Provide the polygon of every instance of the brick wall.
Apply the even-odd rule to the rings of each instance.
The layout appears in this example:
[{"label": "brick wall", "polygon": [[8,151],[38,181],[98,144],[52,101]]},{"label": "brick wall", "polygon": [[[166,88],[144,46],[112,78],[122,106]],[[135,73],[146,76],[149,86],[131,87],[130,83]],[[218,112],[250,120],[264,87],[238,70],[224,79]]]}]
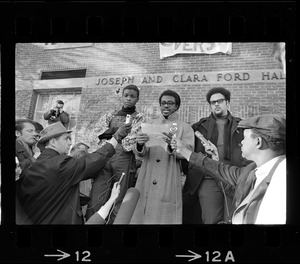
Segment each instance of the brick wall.
[{"label": "brick wall", "polygon": [[232,43],[232,55],[216,54],[209,55],[189,54],[181,54],[161,60],[159,57],[159,48],[158,43],[95,43],[92,47],[52,50],[45,50],[41,47],[26,43],[19,43],[16,47],[16,77],[22,79],[38,79],[41,70],[57,70],[87,68],[87,77],[106,75],[118,75],[152,73],[169,73],[178,72],[240,70],[267,69],[272,69],[279,68],[277,61],[271,56],[272,48],[272,43]]},{"label": "brick wall", "polygon": [[26,118],[33,119],[34,110],[37,97],[37,93],[32,90],[17,90],[16,93],[16,117],[19,118]]},{"label": "brick wall", "polygon": [[[90,47],[68,49],[46,50],[36,45],[25,43],[21,43],[16,46],[16,79],[18,80],[16,96],[16,117],[27,117],[32,118],[37,95],[32,86],[32,80],[39,80],[41,71],[64,70],[87,68],[87,77],[118,76],[152,74],[200,72],[233,71],[267,69],[280,69],[277,61],[271,56],[272,50],[272,43],[232,43],[232,55],[216,54],[209,55],[197,54],[180,54],[160,60],[158,43],[98,43]],[[230,109],[233,115],[244,118],[258,114],[272,113],[285,114],[286,101],[285,82],[274,82],[267,83],[227,84],[222,86],[230,90],[232,95]],[[213,87],[221,85],[199,83],[185,83],[181,85],[142,85],[140,92],[140,100],[137,105],[138,111],[142,111],[149,116],[158,114],[158,98],[161,92],[166,89],[172,89],[180,94],[182,101],[179,113],[182,120],[192,124],[210,113],[205,97],[208,90]],[[82,88],[80,111],[77,121],[77,138],[84,138],[84,128],[91,129],[95,121],[103,114],[120,106],[120,97],[114,93],[119,86],[106,88]]]}]

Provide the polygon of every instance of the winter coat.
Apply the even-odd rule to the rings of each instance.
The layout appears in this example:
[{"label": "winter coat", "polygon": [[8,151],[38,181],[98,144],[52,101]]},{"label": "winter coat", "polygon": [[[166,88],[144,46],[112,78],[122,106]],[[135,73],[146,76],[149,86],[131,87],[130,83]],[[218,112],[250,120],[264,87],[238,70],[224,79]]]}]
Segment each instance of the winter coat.
[{"label": "winter coat", "polygon": [[[135,149],[136,155],[143,157],[143,160],[135,187],[140,191],[140,197],[132,217],[130,224],[182,224],[182,195],[181,172],[179,154],[174,153],[172,154],[160,146],[154,146],[148,147],[145,145],[140,153]],[[193,150],[194,148],[194,135],[191,126],[183,122],[179,121],[177,113],[173,113],[167,120],[163,117],[155,119],[150,123],[155,124],[170,124],[170,127],[176,121],[178,129],[175,136],[187,144],[188,149]]]},{"label": "winter coat", "polygon": [[89,154],[78,159],[72,157],[64,154],[60,154],[52,149],[46,148],[32,165],[28,169],[25,173],[19,192],[20,201],[31,222],[26,224],[83,224],[82,212],[80,207],[79,190],[79,182],[97,176],[108,160],[115,152],[114,147],[109,143],[104,146],[93,153]]},{"label": "winter coat", "polygon": [[21,141],[16,140],[16,157],[18,158],[20,167],[23,170],[30,166],[30,165],[36,161],[36,159],[31,155],[28,152],[25,148],[20,142]]},{"label": "winter coat", "polygon": [[[246,161],[242,158],[241,149],[239,145],[243,138],[243,133],[237,130],[237,126],[241,119],[233,116],[229,113],[227,118],[231,121],[230,134],[230,144],[228,144],[225,156],[227,156],[229,165],[241,167],[246,165],[250,163]],[[200,119],[200,121],[192,125],[193,131],[198,131],[203,134],[206,139],[211,141],[215,145],[217,146],[218,132],[215,119],[212,114],[209,117]],[[193,168],[188,170],[185,188],[190,194],[194,194],[201,182],[203,178],[207,176],[206,168]],[[201,153],[206,155],[205,150],[200,140],[196,136],[195,143],[195,153]],[[219,187],[221,191],[221,187],[219,186]]]}]

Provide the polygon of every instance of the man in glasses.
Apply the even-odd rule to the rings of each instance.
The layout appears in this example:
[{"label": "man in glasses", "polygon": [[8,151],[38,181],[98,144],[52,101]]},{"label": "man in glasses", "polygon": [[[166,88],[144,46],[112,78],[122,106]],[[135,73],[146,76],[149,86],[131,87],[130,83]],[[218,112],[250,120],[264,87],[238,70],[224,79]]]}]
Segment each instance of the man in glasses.
[{"label": "man in glasses", "polygon": [[[241,167],[247,164],[242,157],[239,145],[243,138],[243,133],[239,133],[237,126],[241,119],[232,116],[229,110],[230,100],[230,91],[222,87],[218,87],[210,89],[206,95],[206,99],[211,109],[211,113],[209,117],[203,118],[192,126],[193,130],[202,133],[205,138],[213,143],[217,147],[219,155],[219,160],[225,164]],[[208,175],[206,169],[202,168],[194,168],[188,170],[183,196],[184,208],[183,212],[184,216],[184,222],[188,224],[196,224],[200,221],[204,224],[216,224],[229,219],[230,206],[231,204],[230,198],[225,195],[224,188],[220,182],[217,183],[213,178]],[[196,136],[195,141],[195,152],[205,154],[205,149],[200,140]],[[202,219],[200,220],[199,213]]]}]

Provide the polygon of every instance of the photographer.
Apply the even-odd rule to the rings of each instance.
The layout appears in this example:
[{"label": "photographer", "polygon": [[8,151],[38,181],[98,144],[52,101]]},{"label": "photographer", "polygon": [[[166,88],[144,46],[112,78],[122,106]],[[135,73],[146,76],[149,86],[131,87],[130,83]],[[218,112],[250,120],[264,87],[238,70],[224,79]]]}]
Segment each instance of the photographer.
[{"label": "photographer", "polygon": [[69,114],[63,110],[64,104],[64,102],[60,100],[57,100],[56,102],[56,106],[51,109],[44,114],[44,119],[47,120],[49,125],[53,123],[55,123],[59,121],[67,128],[69,123]]}]

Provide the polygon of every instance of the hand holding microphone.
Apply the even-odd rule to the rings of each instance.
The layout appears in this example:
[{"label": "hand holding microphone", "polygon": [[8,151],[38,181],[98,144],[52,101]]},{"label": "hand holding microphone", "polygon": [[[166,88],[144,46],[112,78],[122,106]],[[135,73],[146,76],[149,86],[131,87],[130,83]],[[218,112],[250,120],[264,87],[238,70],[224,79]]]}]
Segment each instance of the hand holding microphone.
[{"label": "hand holding microphone", "polygon": [[120,186],[119,182],[115,182],[112,189],[110,199],[112,199],[114,201],[118,198],[120,191]]},{"label": "hand holding microphone", "polygon": [[166,136],[164,139],[165,141],[168,145],[169,150],[173,153],[173,152],[177,149],[171,146],[175,146],[176,140],[176,133],[178,129],[177,124],[178,123],[174,123],[170,126],[169,133],[165,132],[162,132],[162,134]]},{"label": "hand holding microphone", "polygon": [[163,132],[161,133],[167,137],[164,137],[165,142],[169,145],[171,145],[172,139],[173,139],[173,135],[171,133]]},{"label": "hand holding microphone", "polygon": [[181,153],[181,152],[186,146],[186,144],[182,141],[180,139],[174,138],[176,139],[172,139],[170,145],[172,149],[176,150],[177,153]]},{"label": "hand holding microphone", "polygon": [[122,139],[126,137],[130,132],[132,127],[131,123],[124,123],[123,125],[119,127],[117,131],[115,132],[113,136],[119,144],[120,142],[121,144]]},{"label": "hand holding microphone", "polygon": [[195,131],[195,133],[196,137],[200,139],[201,142],[205,149],[205,152],[213,157],[211,158],[218,161],[219,161],[218,151],[216,146],[210,141],[206,139],[205,138],[199,131]]}]

